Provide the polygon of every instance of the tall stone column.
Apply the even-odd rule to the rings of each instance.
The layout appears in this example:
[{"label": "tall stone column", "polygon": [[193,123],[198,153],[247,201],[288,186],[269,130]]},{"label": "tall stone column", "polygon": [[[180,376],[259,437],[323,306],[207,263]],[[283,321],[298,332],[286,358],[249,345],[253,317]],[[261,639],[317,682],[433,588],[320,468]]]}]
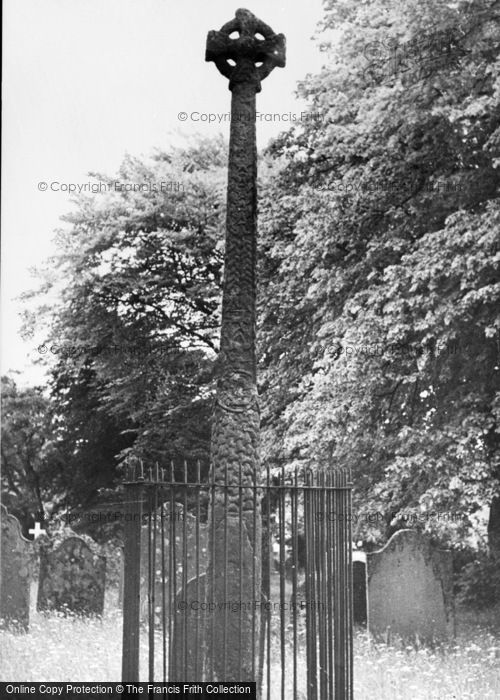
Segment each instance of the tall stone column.
[{"label": "tall stone column", "polygon": [[208,617],[206,630],[207,656],[206,672],[208,680],[249,681],[257,678],[260,610],[252,604],[260,600],[261,578],[261,519],[259,499],[254,487],[259,481],[259,413],[256,380],[255,340],[256,336],[256,250],[257,246],[256,197],[257,154],[256,149],[256,93],[261,91],[261,82],[276,66],[285,66],[285,37],[277,34],[247,10],[239,9],[234,19],[217,31],[208,32],[206,60],[214,62],[221,73],[229,79],[229,88],[232,92],[225,255],[220,352],[218,360],[218,379],[211,440],[211,479],[217,483],[227,483],[226,493],[216,487],[211,505],[212,540],[214,544],[207,573],[207,600],[215,605],[215,611]]}]

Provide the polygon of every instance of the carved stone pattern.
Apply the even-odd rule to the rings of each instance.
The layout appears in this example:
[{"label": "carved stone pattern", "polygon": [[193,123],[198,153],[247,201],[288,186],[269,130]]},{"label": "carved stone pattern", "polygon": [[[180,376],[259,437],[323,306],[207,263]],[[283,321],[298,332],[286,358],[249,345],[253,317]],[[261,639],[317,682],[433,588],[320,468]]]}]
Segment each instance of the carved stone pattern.
[{"label": "carved stone pattern", "polygon": [[[215,62],[217,67],[222,74],[229,79],[229,89],[233,90],[234,86],[239,83],[252,84],[256,93],[261,91],[261,81],[277,66],[283,67],[285,63],[285,38],[283,34],[275,35],[271,28],[247,10],[238,9],[234,19],[224,25],[220,31],[210,31],[207,38],[206,60]],[[232,32],[239,32],[239,38],[229,38]],[[228,59],[232,59],[237,65],[232,66],[228,63]],[[265,38],[259,40],[256,36],[257,32]],[[256,62],[263,64],[256,67]]]},{"label": "carved stone pattern", "polygon": [[214,666],[205,669],[207,679],[219,681],[229,677],[244,681],[255,680],[259,655],[260,619],[259,611],[252,607],[253,602],[261,599],[261,522],[259,513],[255,521],[255,543],[252,544],[254,531],[248,522],[241,523],[242,528],[240,533],[240,518],[228,517],[226,525],[222,523],[215,527],[213,540],[214,554],[207,571],[208,595],[206,600],[229,604],[242,601],[242,609],[214,610],[206,614],[207,634],[214,627],[214,646],[209,656]]},{"label": "carved stone pattern", "polygon": [[[260,592],[261,560],[260,556],[261,532],[260,503],[254,499],[253,489],[238,489],[238,482],[252,486],[257,482],[259,471],[259,413],[257,396],[255,346],[256,296],[256,186],[255,85],[251,83],[237,83],[233,88],[231,128],[230,141],[225,263],[222,312],[221,345],[218,367],[219,374],[211,438],[211,469],[217,483],[228,483],[227,495],[216,490],[216,500],[212,503],[214,522],[213,540],[214,548],[208,571],[209,600],[218,601],[240,600],[248,603],[257,599]],[[226,677],[252,681],[255,661],[252,651],[252,642],[259,639],[259,619],[249,606],[243,614],[211,614],[207,623],[214,628],[214,646],[209,654],[214,666],[207,671],[212,679],[222,680]]]},{"label": "carved stone pattern", "polygon": [[[261,576],[261,520],[260,505],[251,487],[257,483],[259,475],[259,413],[257,396],[255,347],[256,339],[257,159],[255,117],[255,99],[261,82],[275,66],[284,65],[285,40],[246,10],[237,10],[235,19],[223,26],[219,32],[210,32],[207,41],[206,60],[215,62],[219,71],[229,79],[229,87],[232,92],[224,279],[223,292],[221,342],[218,363],[218,379],[211,439],[211,473],[216,482],[229,485],[225,494],[216,495],[211,505],[214,524],[211,534],[213,549],[207,573],[208,599],[212,601],[240,601],[248,606],[243,613],[224,615],[212,613],[208,621],[213,630],[213,643],[206,658],[211,667],[205,670],[212,680],[254,680],[260,633],[259,616],[248,604],[260,598]],[[237,40],[228,36],[235,31],[240,32]],[[235,67],[228,64],[229,58],[235,62]],[[245,487],[237,488],[240,481]]]},{"label": "carved stone pattern", "polygon": [[[238,84],[233,91],[231,109],[244,117],[231,122],[225,263],[222,314],[221,345],[218,366],[219,375],[212,429],[211,452],[211,464],[216,481],[223,482],[227,475],[229,483],[237,483],[240,475],[244,483],[255,484],[259,466],[259,416],[257,400],[255,347],[256,299],[256,171],[255,112],[255,91],[252,85]],[[239,492],[230,490],[228,503],[229,511],[236,514],[239,507]],[[243,511],[252,511],[253,504],[249,494],[244,498]]]}]

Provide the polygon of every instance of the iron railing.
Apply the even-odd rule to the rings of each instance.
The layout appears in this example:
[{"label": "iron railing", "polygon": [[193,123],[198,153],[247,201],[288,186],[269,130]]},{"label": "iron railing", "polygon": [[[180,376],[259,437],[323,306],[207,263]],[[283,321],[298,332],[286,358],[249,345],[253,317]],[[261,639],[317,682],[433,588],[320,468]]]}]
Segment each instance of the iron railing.
[{"label": "iron railing", "polygon": [[[353,698],[351,500],[351,483],[347,472],[330,468],[276,473],[267,469],[261,482],[250,485],[226,477],[223,483],[201,480],[199,463],[193,471],[183,466],[181,478],[177,469],[144,471],[142,465],[130,469],[125,484],[125,515],[122,676],[125,682],[146,681],[144,668],[139,675],[140,646],[144,651],[148,681],[210,681],[214,665],[209,653],[213,646],[215,615],[223,615],[224,651],[241,649],[242,614],[253,608],[252,648],[254,660],[253,671],[261,699],[347,700]],[[208,599],[213,568],[208,567],[215,547],[212,503],[239,495],[239,591],[245,590],[242,576],[255,576],[255,566],[243,561],[242,539],[248,522],[242,516],[242,505],[250,491],[254,506],[260,505],[262,528],[261,600],[235,600],[213,601]],[[225,540],[223,565],[227,566],[228,548]],[[223,680],[236,681],[249,679],[232,678]]]}]

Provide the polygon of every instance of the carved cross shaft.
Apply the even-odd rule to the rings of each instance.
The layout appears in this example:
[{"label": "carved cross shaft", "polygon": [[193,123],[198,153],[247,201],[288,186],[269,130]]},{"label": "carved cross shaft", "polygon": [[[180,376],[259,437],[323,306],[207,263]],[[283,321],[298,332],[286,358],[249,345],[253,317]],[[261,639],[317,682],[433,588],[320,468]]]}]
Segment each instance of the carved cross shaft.
[{"label": "carved cross shaft", "polygon": [[208,680],[256,680],[259,655],[259,617],[251,602],[261,598],[261,511],[257,485],[260,481],[259,441],[260,421],[257,395],[255,350],[256,338],[257,164],[255,111],[257,93],[261,88],[261,82],[276,66],[285,66],[285,39],[246,10],[239,9],[234,20],[207,35],[206,61],[214,61],[221,74],[229,79],[229,88],[232,92],[222,317],[216,400],[212,424],[210,464],[212,480],[225,486],[225,490],[214,490],[211,503],[211,523],[213,550],[210,555],[207,579],[207,597],[212,601],[239,600],[248,604],[245,611],[225,620],[223,615],[214,614],[207,622],[210,631],[205,670]]}]

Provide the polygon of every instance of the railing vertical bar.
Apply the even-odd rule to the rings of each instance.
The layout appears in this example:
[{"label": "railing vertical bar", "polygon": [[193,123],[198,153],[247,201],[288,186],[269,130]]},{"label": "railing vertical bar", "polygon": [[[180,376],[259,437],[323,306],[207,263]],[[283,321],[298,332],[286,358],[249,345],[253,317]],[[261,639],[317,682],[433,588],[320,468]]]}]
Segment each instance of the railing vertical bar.
[{"label": "railing vertical bar", "polygon": [[[341,585],[340,594],[341,633],[340,639],[342,650],[342,691],[345,696],[346,671],[345,662],[345,578],[345,531],[346,517],[344,509],[345,507],[345,499],[344,501],[345,492],[342,487],[339,494],[341,499],[342,516],[339,523],[339,545],[341,554],[340,563],[341,561],[340,574]],[[339,473],[341,488],[343,485],[342,470]]]},{"label": "railing vertical bar", "polygon": [[148,497],[147,501],[148,505],[148,599],[148,658],[149,664],[148,677],[150,683],[154,682],[154,615],[153,611],[154,597],[154,568],[153,537],[153,523],[152,519],[153,503],[153,487],[151,481],[151,473],[149,473],[148,490]]},{"label": "railing vertical bar", "polygon": [[333,700],[334,696],[334,669],[333,646],[334,627],[333,624],[333,602],[335,579],[334,581],[333,562],[333,555],[332,526],[331,521],[334,513],[333,492],[333,481],[332,472],[330,468],[327,478],[327,503],[325,516],[325,520],[327,540],[327,624],[328,650],[328,700]]},{"label": "railing vertical bar", "polygon": [[[195,490],[196,514],[195,530],[196,566],[196,598],[199,607],[200,601],[200,519],[201,515],[200,510],[200,493],[201,489],[200,480],[200,461],[197,459],[196,487]],[[200,631],[200,615],[197,610],[195,622],[195,647],[194,651],[195,655],[194,670],[195,676],[192,680],[196,682],[201,680],[199,667],[201,658]]]},{"label": "railing vertical bar", "polygon": [[297,467],[295,467],[292,491],[291,507],[292,529],[292,550],[293,554],[292,587],[292,594],[293,604],[292,608],[293,644],[293,700],[297,700],[298,695],[297,680],[297,642],[297,619],[298,611],[297,588],[298,564],[298,476]]},{"label": "railing vertical bar", "polygon": [[265,494],[264,480],[261,485],[262,492],[261,497],[262,526],[261,539],[261,559],[262,563],[261,578],[261,589],[257,599],[260,600],[260,618],[259,641],[259,659],[257,683],[258,683],[259,693],[262,693],[264,678],[265,646],[266,632],[265,616],[264,613],[265,608],[264,605],[267,598],[268,583],[267,578],[267,568],[266,564],[267,558],[267,546],[269,522],[266,522],[267,497]]},{"label": "railing vertical bar", "polygon": [[[340,698],[338,685],[339,681],[339,664],[338,660],[339,638],[339,606],[338,602],[339,580],[338,546],[337,535],[337,522],[334,515],[332,522],[332,526],[334,567],[334,635],[334,678],[335,696],[336,700]],[[339,513],[338,486],[338,476],[336,470],[333,475],[334,479],[334,486],[333,499],[334,501],[333,514]]]},{"label": "railing vertical bar", "polygon": [[313,602],[313,607],[316,630],[315,639],[316,637],[317,668],[318,678],[317,676],[318,689],[321,697],[321,622],[318,607],[320,603],[321,593],[321,570],[320,531],[318,519],[319,505],[318,500],[320,495],[318,490],[320,473],[317,470],[314,475],[316,489],[313,492],[314,514],[315,561],[315,565],[314,569],[315,573],[315,596]]},{"label": "railing vertical bar", "polygon": [[[352,517],[349,516],[348,525],[348,579],[347,583],[348,587],[348,641],[347,639],[348,647],[349,674],[348,681],[348,699],[352,700],[353,696],[353,581],[352,558]],[[346,495],[348,502],[348,511],[350,516],[352,515],[352,501],[351,490],[346,490]],[[346,482],[349,477],[346,473]],[[350,480],[349,481],[350,488]]]},{"label": "railing vertical bar", "polygon": [[[312,623],[313,653],[313,667],[314,673],[313,680],[314,700],[318,699],[318,668],[319,664],[318,645],[318,626],[316,600],[315,598],[317,590],[318,546],[317,535],[317,510],[316,506],[317,496],[317,490],[314,488],[311,495],[311,533],[313,540],[312,552],[313,554],[313,560],[311,569],[312,575],[312,584],[311,589],[312,593],[312,597],[309,603],[312,609],[311,619]],[[317,474],[312,472],[312,485],[317,488]]]},{"label": "railing vertical bar", "polygon": [[318,622],[317,599],[319,596],[318,580],[319,552],[319,547],[317,525],[318,527],[317,498],[318,494],[317,487],[317,472],[313,472],[312,476],[312,480],[314,487],[311,500],[312,506],[312,520],[311,527],[313,540],[314,544],[313,549],[313,555],[314,559],[312,568],[313,582],[312,589],[313,593],[313,597],[310,603],[312,610],[313,635],[314,641],[313,647],[314,657],[314,694],[315,700],[318,698],[319,682],[319,640],[319,627]]},{"label": "railing vertical bar", "polygon": [[243,623],[242,616],[242,601],[243,579],[243,497],[242,474],[242,466],[240,461],[239,466],[238,483],[239,493],[238,506],[239,528],[239,555],[238,559],[239,563],[239,614],[238,637],[238,661],[239,679],[241,679],[242,671],[242,627]]},{"label": "railing vertical bar", "polygon": [[325,471],[321,470],[319,477],[319,484],[321,488],[318,492],[318,503],[317,524],[319,532],[320,587],[320,594],[318,602],[318,612],[320,631],[320,676],[321,698],[327,698],[328,677],[327,660],[327,627],[326,604],[326,572],[327,560],[325,529]]},{"label": "railing vertical bar", "polygon": [[[344,535],[343,539],[344,561],[344,583],[345,587],[344,596],[344,647],[345,669],[345,689],[346,695],[349,691],[349,667],[350,663],[349,646],[349,574],[348,545],[350,537],[350,514],[348,508],[347,489],[343,489],[344,510],[345,514],[344,521]],[[343,485],[345,488],[347,481],[345,472],[343,469]]]},{"label": "railing vertical bar", "polygon": [[[353,672],[352,626],[353,622],[352,617],[352,516],[351,490],[346,488],[345,490],[346,510],[349,516],[347,519],[346,548],[346,587],[347,591],[346,610],[346,662],[347,672],[346,670],[347,697],[351,700],[353,692],[352,684]],[[346,486],[350,486],[348,479],[348,473],[344,471],[344,482]]]},{"label": "railing vertical bar", "polygon": [[[318,501],[320,494],[317,487],[313,492],[314,514],[315,561],[315,565],[314,569],[315,573],[315,596],[313,602],[313,611],[316,627],[316,632],[315,636],[316,640],[317,662],[319,690],[321,694],[321,618],[318,607],[321,599],[321,569],[320,532],[318,515],[319,511],[319,505]],[[316,471],[314,476],[316,488],[319,484],[320,472]]]},{"label": "railing vertical bar", "polygon": [[[344,489],[344,506],[346,515],[344,545],[345,597],[345,618],[344,627],[345,631],[344,646],[346,677],[346,696],[349,691],[349,667],[350,663],[349,652],[349,581],[348,558],[349,520],[347,517],[348,511],[348,506],[347,491]],[[345,472],[343,474],[343,482],[346,483]]]},{"label": "railing vertical bar", "polygon": [[306,484],[305,495],[307,506],[306,528],[307,526],[306,547],[306,629],[308,668],[307,666],[308,686],[308,700],[317,700],[316,667],[316,639],[314,611],[311,604],[313,600],[315,587],[314,582],[315,556],[314,525],[314,513],[313,500],[314,490],[306,488],[315,484],[310,470],[306,468]]},{"label": "railing vertical bar", "polygon": [[286,495],[285,476],[284,466],[282,466],[280,478],[279,503],[279,567],[280,599],[279,611],[280,623],[280,645],[281,667],[281,699],[285,700],[286,662],[286,646],[284,610],[285,600],[285,499]]},{"label": "railing vertical bar", "polygon": [[[125,486],[125,493],[124,514],[125,518],[124,531],[124,569],[125,573],[123,588],[123,619],[122,682],[136,683],[139,681],[139,641],[140,619],[140,586],[141,564],[141,538],[142,504],[143,491],[142,484],[128,482]],[[132,466],[130,470],[131,481],[135,480],[135,471]]]},{"label": "railing vertical bar", "polygon": [[[347,596],[346,575],[346,547],[347,549],[346,534],[347,517],[346,508],[346,492],[343,487],[341,493],[342,503],[341,534],[342,558],[342,606],[341,610],[342,618],[342,636],[343,670],[343,687],[344,695],[346,692],[347,671],[346,644],[346,600]],[[345,482],[343,469],[340,473],[342,488]]]},{"label": "railing vertical bar", "polygon": [[157,546],[158,524],[157,516],[158,506],[158,485],[156,482],[152,485],[153,493],[153,556],[152,569],[153,573],[152,590],[152,624],[153,628],[152,641],[152,671],[153,681],[154,683],[155,671],[155,637],[156,615],[156,582],[157,572],[156,565],[157,559]]},{"label": "railing vertical bar", "polygon": [[310,550],[311,546],[310,535],[310,493],[307,488],[309,481],[309,475],[307,469],[304,469],[304,487],[303,491],[304,495],[304,528],[305,550],[305,597],[306,639],[306,664],[307,686],[307,698],[310,698],[312,683],[312,671],[311,642],[310,637],[311,633],[310,610],[309,604],[310,596],[310,578],[311,556]]},{"label": "railing vertical bar", "polygon": [[[253,499],[252,503],[253,507],[252,530],[252,544],[251,548],[252,556],[252,597],[254,601],[261,590],[257,591],[256,578],[256,552],[258,551],[257,538],[257,490],[258,476],[256,467],[254,463],[253,480]],[[252,651],[252,678],[255,678],[256,646],[256,622],[257,614],[252,614],[252,643],[251,647]],[[249,603],[252,601],[246,601]]]},{"label": "railing vertical bar", "polygon": [[167,553],[168,569],[168,662],[167,681],[173,681],[173,630],[175,610],[172,601],[172,588],[173,584],[172,575],[172,549],[171,545],[172,539],[172,519],[171,515],[173,506],[172,466],[170,464],[170,474],[168,480],[168,507],[169,511],[168,528]]},{"label": "railing vertical bar", "polygon": [[170,515],[169,540],[170,556],[169,560],[170,572],[169,578],[170,608],[170,616],[171,630],[169,638],[169,655],[170,659],[169,680],[173,680],[172,673],[177,681],[179,670],[175,661],[175,655],[174,640],[178,639],[178,613],[175,600],[177,587],[176,582],[176,571],[177,567],[176,556],[176,534],[175,507],[177,494],[175,478],[175,471],[173,463],[171,461],[170,506]]},{"label": "railing vertical bar", "polygon": [[[342,632],[342,618],[341,611],[342,589],[342,564],[341,549],[342,545],[341,536],[341,525],[337,515],[333,520],[334,528],[335,554],[335,600],[334,604],[335,614],[335,632],[334,636],[335,654],[335,696],[336,700],[340,700],[344,696],[343,679],[343,669],[342,646],[341,638]],[[342,507],[342,490],[340,489],[341,483],[337,470],[335,473],[335,483],[336,487],[335,496],[335,506],[334,510],[335,514],[340,514]]]},{"label": "railing vertical bar", "polygon": [[[213,564],[215,561],[215,520],[216,498],[215,473],[213,469],[211,469],[211,496],[210,500],[211,508],[211,541],[210,545],[211,549],[209,561],[212,561],[211,570],[211,591],[214,591],[215,581],[215,572]],[[209,660],[209,668],[208,677],[213,679],[214,669],[214,643],[215,631],[214,627],[215,623],[215,614],[213,609],[210,614],[211,632],[211,640]]]},{"label": "railing vertical bar", "polygon": [[[160,526],[161,532],[161,569],[162,591],[162,660],[163,682],[167,682],[166,643],[166,586],[165,563],[165,527],[164,523],[165,517],[165,509],[162,499],[161,510],[161,522]],[[163,499],[164,485],[164,469],[161,470],[162,486],[162,497]]]},{"label": "railing vertical bar", "polygon": [[228,468],[226,462],[224,474],[224,602],[223,600],[224,608],[223,646],[223,658],[224,678],[226,678],[227,658],[227,643],[228,613],[227,607],[228,575]]},{"label": "railing vertical bar", "polygon": [[188,485],[187,464],[184,459],[184,465],[183,484],[182,488],[183,492],[183,516],[182,539],[183,546],[182,577],[182,598],[187,604],[182,612],[183,647],[182,654],[183,664],[182,662],[183,674],[183,678],[187,679],[188,655],[188,628],[187,623],[189,612],[189,603],[187,591],[188,571],[187,523],[188,505],[187,495]]},{"label": "railing vertical bar", "polygon": [[267,700],[271,699],[271,588],[272,556],[272,533],[271,510],[270,467],[268,463],[266,470],[267,515],[268,529],[267,536],[268,540],[267,545],[267,577],[266,604],[266,632],[267,636],[266,643],[266,654],[267,696]]}]

